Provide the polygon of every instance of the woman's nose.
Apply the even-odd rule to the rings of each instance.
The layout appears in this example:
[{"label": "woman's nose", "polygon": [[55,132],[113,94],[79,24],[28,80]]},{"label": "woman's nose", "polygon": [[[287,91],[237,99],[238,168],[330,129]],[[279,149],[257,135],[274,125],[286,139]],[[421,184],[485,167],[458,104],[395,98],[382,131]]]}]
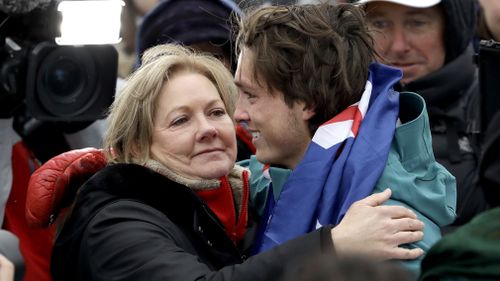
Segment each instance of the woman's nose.
[{"label": "woman's nose", "polygon": [[204,140],[211,139],[215,138],[218,134],[218,131],[215,125],[209,120],[203,117],[201,121],[200,119],[199,128],[199,133],[198,131],[199,136],[199,140]]}]

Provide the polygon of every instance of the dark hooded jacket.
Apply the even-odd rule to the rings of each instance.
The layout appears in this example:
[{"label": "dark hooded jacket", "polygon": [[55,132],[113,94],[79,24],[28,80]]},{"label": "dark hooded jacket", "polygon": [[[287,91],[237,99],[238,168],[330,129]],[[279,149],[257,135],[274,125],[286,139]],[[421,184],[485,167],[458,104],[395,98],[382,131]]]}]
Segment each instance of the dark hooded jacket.
[{"label": "dark hooded jacket", "polygon": [[479,129],[479,94],[478,71],[473,59],[474,53],[471,44],[475,30],[476,17],[475,0],[442,0],[441,4],[445,18],[445,48],[446,52],[445,65],[440,69],[428,75],[404,85],[401,90],[416,92],[423,96],[427,103],[431,125],[434,152],[437,161],[446,167],[457,179],[457,218],[454,224],[459,225],[469,221],[472,217],[488,208],[482,189],[475,182],[477,173],[479,149],[476,140]]},{"label": "dark hooded jacket", "polygon": [[491,207],[500,207],[500,129],[500,112],[497,112],[493,117],[483,138],[481,157],[479,163],[478,182],[485,194],[485,196]]}]

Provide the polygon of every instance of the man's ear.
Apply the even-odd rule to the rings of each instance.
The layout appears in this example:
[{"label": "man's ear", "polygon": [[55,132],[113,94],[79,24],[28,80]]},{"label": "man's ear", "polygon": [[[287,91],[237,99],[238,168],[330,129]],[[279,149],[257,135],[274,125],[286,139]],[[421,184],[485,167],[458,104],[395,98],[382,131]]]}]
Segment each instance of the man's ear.
[{"label": "man's ear", "polygon": [[302,117],[304,121],[307,121],[312,118],[316,114],[315,109],[311,106],[304,106],[304,108],[302,110]]}]

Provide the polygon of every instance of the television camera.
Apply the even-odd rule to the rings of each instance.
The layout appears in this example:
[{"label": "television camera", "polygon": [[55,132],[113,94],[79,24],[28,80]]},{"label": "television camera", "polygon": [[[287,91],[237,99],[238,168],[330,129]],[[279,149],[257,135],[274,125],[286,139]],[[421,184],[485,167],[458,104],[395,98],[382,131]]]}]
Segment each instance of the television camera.
[{"label": "television camera", "polygon": [[[119,18],[123,2],[110,0],[92,1],[20,0],[0,2],[0,118],[12,118],[15,131],[42,162],[70,148],[65,139],[65,134],[80,131],[96,120],[104,117],[114,97],[117,77],[118,55],[116,49],[110,44],[119,42]],[[100,30],[105,29],[113,21],[103,5],[118,3],[119,10],[112,19],[118,18],[116,38],[112,38],[107,42],[90,39],[87,45],[83,32],[88,31],[97,38]],[[74,31],[63,28],[64,23],[72,20],[80,30]],[[64,14],[68,7],[73,7],[73,15]],[[76,40],[71,41],[63,40],[63,35]]]},{"label": "television camera", "polygon": [[63,46],[55,44],[55,38],[60,34],[59,27],[62,17],[57,8],[57,2],[51,2],[45,7],[35,9],[29,13],[17,15],[4,13],[0,13],[0,87],[0,113],[3,118],[19,115],[26,115],[21,111],[26,110],[36,120],[69,122],[74,121],[89,121],[103,118],[106,110],[113,100],[117,74],[117,53],[114,47],[110,45],[81,45]]}]

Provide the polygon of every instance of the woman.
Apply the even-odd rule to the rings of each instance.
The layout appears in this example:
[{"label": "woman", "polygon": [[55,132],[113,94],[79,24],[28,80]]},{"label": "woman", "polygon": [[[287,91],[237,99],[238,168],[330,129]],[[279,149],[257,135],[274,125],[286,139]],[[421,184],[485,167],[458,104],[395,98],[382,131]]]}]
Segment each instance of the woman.
[{"label": "woman", "polygon": [[252,224],[248,211],[248,172],[234,164],[236,157],[236,141],[232,115],[237,91],[230,74],[220,61],[174,45],[161,45],[148,50],[143,57],[144,64],[130,78],[125,89],[117,98],[111,108],[108,133],[105,140],[105,148],[109,165],[95,175],[80,188],[74,206],[55,243],[51,263],[53,280],[197,280],[201,279],[220,280],[274,280],[282,274],[286,265],[297,262],[331,247],[331,228],[324,228],[249,259],[245,260],[248,236],[246,231]]}]

